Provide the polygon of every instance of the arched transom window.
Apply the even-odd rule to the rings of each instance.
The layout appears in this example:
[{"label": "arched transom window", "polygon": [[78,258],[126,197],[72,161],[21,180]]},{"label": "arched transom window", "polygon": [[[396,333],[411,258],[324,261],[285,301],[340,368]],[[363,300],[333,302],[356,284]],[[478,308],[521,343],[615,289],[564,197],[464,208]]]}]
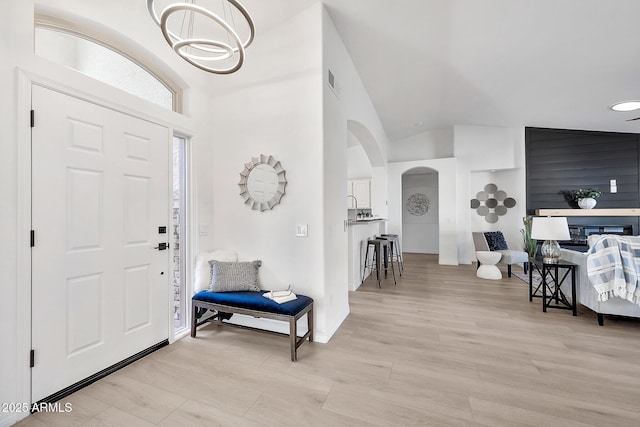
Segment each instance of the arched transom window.
[{"label": "arched transom window", "polygon": [[168,109],[176,111],[177,105],[176,94],[170,87],[156,76],[127,56],[108,46],[81,35],[58,28],[37,24],[35,30],[35,54],[51,61],[75,70],[93,78]]}]

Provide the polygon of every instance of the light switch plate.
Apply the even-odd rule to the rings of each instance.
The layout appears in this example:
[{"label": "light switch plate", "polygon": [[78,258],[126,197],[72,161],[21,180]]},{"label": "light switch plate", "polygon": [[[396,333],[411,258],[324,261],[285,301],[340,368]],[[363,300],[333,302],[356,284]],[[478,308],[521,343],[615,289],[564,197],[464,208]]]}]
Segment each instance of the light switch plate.
[{"label": "light switch plate", "polygon": [[297,224],[296,227],[296,236],[299,237],[308,237],[308,228],[307,224]]},{"label": "light switch plate", "polygon": [[206,223],[200,223],[199,226],[199,236],[208,236],[209,232],[209,225]]}]

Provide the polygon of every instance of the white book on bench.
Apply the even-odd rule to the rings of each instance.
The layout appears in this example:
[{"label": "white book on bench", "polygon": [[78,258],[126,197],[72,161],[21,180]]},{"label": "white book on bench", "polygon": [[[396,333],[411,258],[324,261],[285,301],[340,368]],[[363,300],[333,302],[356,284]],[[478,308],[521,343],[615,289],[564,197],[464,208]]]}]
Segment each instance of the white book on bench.
[{"label": "white book on bench", "polygon": [[297,297],[294,292],[288,291],[271,291],[263,294],[263,296],[276,302],[280,304],[297,299]]}]

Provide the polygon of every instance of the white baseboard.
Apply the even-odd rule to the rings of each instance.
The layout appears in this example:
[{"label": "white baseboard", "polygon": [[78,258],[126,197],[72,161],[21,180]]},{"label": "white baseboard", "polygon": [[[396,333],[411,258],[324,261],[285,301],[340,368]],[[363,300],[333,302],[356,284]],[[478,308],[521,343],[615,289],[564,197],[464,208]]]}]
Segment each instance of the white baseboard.
[{"label": "white baseboard", "polygon": [[350,313],[349,305],[347,305],[344,313],[334,325],[328,330],[326,335],[324,334],[317,334],[317,336],[314,336],[314,341],[323,343],[327,343],[332,337],[339,328]]},{"label": "white baseboard", "polygon": [[[276,332],[285,334],[289,334],[289,323],[276,320],[263,318],[256,318],[248,315],[234,314],[231,319],[224,321],[232,324],[244,326]],[[323,333],[314,330],[314,342],[321,343],[327,343],[335,333],[350,313],[348,305],[347,305],[344,313],[339,319],[329,330]],[[298,322],[298,337],[306,334],[308,330],[306,317],[302,317]]]},{"label": "white baseboard", "polygon": [[[250,316],[238,314],[233,314],[232,318],[224,322],[226,322],[238,325],[267,330],[269,331],[287,334],[289,333],[289,323],[271,319],[257,318]],[[308,331],[306,317],[304,317],[298,321],[298,334],[302,335]]]}]

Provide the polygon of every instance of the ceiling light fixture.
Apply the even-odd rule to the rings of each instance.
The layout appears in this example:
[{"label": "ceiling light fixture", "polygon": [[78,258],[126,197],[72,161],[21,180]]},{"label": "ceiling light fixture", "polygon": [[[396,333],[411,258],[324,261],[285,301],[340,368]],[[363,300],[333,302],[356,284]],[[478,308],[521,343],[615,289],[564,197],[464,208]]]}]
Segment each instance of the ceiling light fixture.
[{"label": "ceiling light fixture", "polygon": [[626,102],[621,102],[614,104],[610,106],[610,109],[614,111],[623,112],[632,111],[640,109],[640,101],[624,101]]},{"label": "ceiling light fixture", "polygon": [[[160,14],[156,13],[155,5],[158,0],[147,0],[147,8],[153,20],[161,29],[166,40],[176,53],[186,61],[195,66],[205,71],[217,74],[230,74],[236,71],[242,66],[245,56],[245,50],[253,41],[255,34],[255,27],[252,17],[238,0],[219,0],[220,6],[216,8],[206,8],[195,3],[199,0],[188,0],[181,2],[175,2],[165,7]],[[242,16],[245,22],[241,23],[246,36],[243,41],[238,33],[234,15],[234,10]],[[201,4],[208,1],[200,0]],[[213,0],[207,2],[213,4]]]}]

